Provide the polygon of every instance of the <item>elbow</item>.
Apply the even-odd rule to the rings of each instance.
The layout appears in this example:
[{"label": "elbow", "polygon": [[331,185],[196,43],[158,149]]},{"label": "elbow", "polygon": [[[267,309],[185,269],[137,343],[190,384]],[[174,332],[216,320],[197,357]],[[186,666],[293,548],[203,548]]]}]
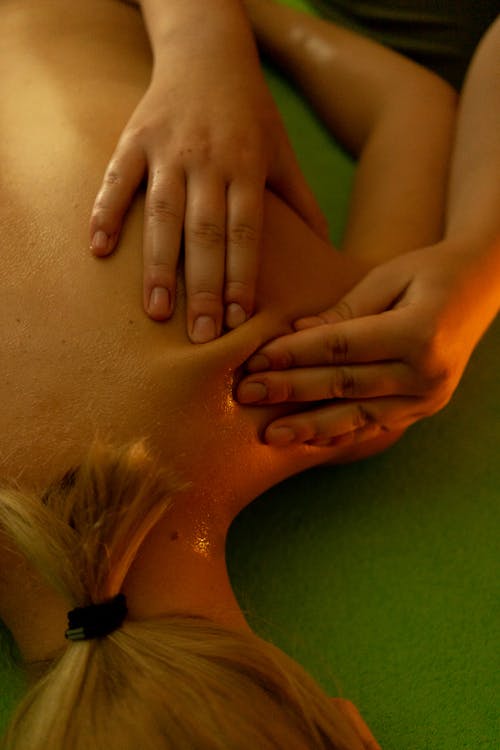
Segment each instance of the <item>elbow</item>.
[{"label": "elbow", "polygon": [[427,140],[449,141],[450,149],[454,134],[458,108],[458,95],[454,88],[444,79],[423,67],[407,60],[405,66],[394,75],[387,76],[380,87],[375,87],[373,99],[369,103],[371,111],[362,121],[358,129],[353,128],[350,139],[345,145],[354,155],[359,157],[368,145],[375,139],[379,139],[381,133],[395,144],[402,139],[418,143]]},{"label": "elbow", "polygon": [[446,81],[439,76],[428,70],[419,67],[401,83],[399,87],[387,100],[384,119],[392,119],[394,123],[398,122],[402,133],[407,132],[417,142],[428,139],[441,143],[441,148],[445,151],[450,152],[454,137],[458,110],[459,96],[453,87]]},{"label": "elbow", "polygon": [[393,89],[392,93],[388,95],[388,105],[393,106],[397,102],[398,106],[409,111],[413,109],[429,113],[429,115],[444,115],[455,119],[458,107],[459,96],[455,89],[443,78],[431,71],[417,64],[412,64],[411,68],[407,75],[403,77]]},{"label": "elbow", "polygon": [[448,113],[455,117],[457,113],[459,100],[459,96],[455,88],[444,79],[438,75],[428,70],[425,70],[425,75],[421,76],[421,80],[418,84],[421,90],[420,98],[430,106]]}]

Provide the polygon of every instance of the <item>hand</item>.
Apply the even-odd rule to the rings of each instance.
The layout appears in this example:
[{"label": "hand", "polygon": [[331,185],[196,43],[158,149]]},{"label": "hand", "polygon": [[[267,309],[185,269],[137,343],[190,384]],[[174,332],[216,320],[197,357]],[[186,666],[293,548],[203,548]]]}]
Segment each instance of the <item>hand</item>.
[{"label": "hand", "polygon": [[265,182],[323,236],[327,235],[326,223],[300,171],[280,117],[260,71],[257,56],[231,54],[232,45],[219,38],[216,47],[204,49],[198,36],[191,33],[197,52],[184,40],[168,50],[168,59],[158,54],[151,83],[127,124],[107,169],[92,212],[90,231],[95,255],[108,256],[117,244],[126,211],[147,169],[148,175],[143,249],[144,263],[144,309],[154,320],[164,320],[171,316],[175,305],[176,275],[182,235],[184,228],[188,334],[193,342],[203,343],[220,335],[223,324],[234,329],[252,314],[258,268]]},{"label": "hand", "polygon": [[495,278],[490,264],[444,241],[438,245],[407,253],[373,269],[333,307],[314,317],[295,321],[297,332],[276,339],[263,347],[247,363],[246,370],[255,373],[241,380],[237,390],[239,403],[326,402],[325,406],[278,419],[266,428],[265,441],[278,445],[300,442],[316,445],[355,443],[371,439],[382,432],[403,430],[418,419],[431,415],[446,405],[458,383],[474,346],[496,313],[499,294],[489,280]]}]

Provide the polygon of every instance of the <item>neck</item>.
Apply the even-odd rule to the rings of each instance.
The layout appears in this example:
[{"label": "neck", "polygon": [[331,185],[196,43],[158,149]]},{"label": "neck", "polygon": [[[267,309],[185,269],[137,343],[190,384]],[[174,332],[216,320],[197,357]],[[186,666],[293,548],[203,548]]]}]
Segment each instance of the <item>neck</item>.
[{"label": "neck", "polygon": [[190,503],[185,497],[183,504],[170,512],[156,525],[142,545],[136,558],[124,581],[123,589],[129,603],[129,613],[132,619],[158,616],[170,612],[181,612],[202,615],[236,628],[251,632],[234,594],[229,577],[225,557],[225,549],[228,530],[233,517],[224,503],[203,505]]}]

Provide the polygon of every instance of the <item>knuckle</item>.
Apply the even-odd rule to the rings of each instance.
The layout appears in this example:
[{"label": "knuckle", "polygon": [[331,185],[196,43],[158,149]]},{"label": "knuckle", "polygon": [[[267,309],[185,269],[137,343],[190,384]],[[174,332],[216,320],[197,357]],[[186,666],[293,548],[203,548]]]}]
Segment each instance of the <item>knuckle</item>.
[{"label": "knuckle", "polygon": [[244,130],[240,130],[233,133],[232,142],[234,149],[234,153],[237,154],[238,158],[243,160],[247,160],[250,162],[254,162],[255,160],[262,151],[264,147],[264,139],[262,135],[257,129],[251,127]]},{"label": "knuckle", "polygon": [[331,399],[340,398],[352,398],[355,394],[355,381],[352,372],[349,368],[336,367],[332,369],[329,381],[328,393],[327,398]]},{"label": "knuckle", "polygon": [[127,129],[122,138],[127,141],[138,142],[143,140],[150,132],[152,126],[148,123],[143,122],[134,125],[130,125]]},{"label": "knuckle", "polygon": [[446,388],[451,378],[451,374],[450,369],[446,363],[442,361],[434,361],[431,368],[428,367],[425,374],[425,378],[427,385],[427,390],[435,392],[439,392]]},{"label": "knuckle", "polygon": [[266,403],[271,404],[278,404],[287,401],[295,401],[295,390],[292,382],[281,377],[276,378],[265,378],[261,381],[267,390]]},{"label": "knuckle", "polygon": [[152,196],[148,203],[147,212],[147,217],[159,223],[164,223],[171,220],[180,221],[182,218],[177,208],[172,203],[165,199],[154,196]]},{"label": "knuckle", "polygon": [[208,221],[201,221],[194,224],[191,228],[191,238],[195,240],[211,246],[217,246],[223,243],[225,239],[225,233],[223,228],[216,223]]},{"label": "knuckle", "polygon": [[293,353],[289,350],[280,350],[272,353],[272,365],[274,369],[284,370],[294,368],[296,364],[295,359]]},{"label": "knuckle", "polygon": [[333,312],[339,316],[343,320],[350,320],[354,318],[354,313],[349,303],[345,300],[341,300],[341,301],[337,303],[333,309]]},{"label": "knuckle", "polygon": [[237,163],[242,172],[255,177],[263,174],[264,170],[263,147],[253,142],[245,142],[240,145],[238,155]]},{"label": "knuckle", "polygon": [[295,395],[295,389],[293,383],[289,380],[280,377],[278,378],[270,378],[266,379],[265,384],[268,392],[267,401],[269,403],[278,403],[296,400]]},{"label": "knuckle", "polygon": [[182,158],[189,157],[193,158],[196,160],[207,161],[211,160],[213,152],[213,144],[208,134],[202,133],[196,133],[188,142],[190,145],[183,146],[180,150],[179,154]]},{"label": "knuckle", "polygon": [[119,172],[116,168],[112,168],[107,170],[104,176],[103,183],[106,185],[115,185],[120,182],[122,178]]},{"label": "knuckle", "polygon": [[338,368],[338,374],[343,396],[349,398],[356,396],[355,379],[352,370],[349,368]]},{"label": "knuckle", "polygon": [[117,185],[118,180],[111,182],[107,181],[107,177],[105,176],[100,190],[96,198],[93,208],[93,216],[110,214],[115,210],[113,206],[113,201],[108,189],[109,185]]},{"label": "knuckle", "polygon": [[348,343],[346,336],[338,333],[333,326],[328,330],[324,340],[325,351],[324,353],[326,362],[332,364],[343,363],[347,361],[349,352]]},{"label": "knuckle", "polygon": [[428,326],[415,334],[412,359],[415,370],[420,381],[423,393],[439,392],[444,387],[446,388],[453,378],[454,368],[449,356],[448,346],[440,337],[439,332]]},{"label": "knuckle", "polygon": [[228,238],[230,243],[237,247],[244,247],[250,245],[257,245],[258,234],[257,229],[248,223],[240,223],[230,228],[229,236]]},{"label": "knuckle", "polygon": [[278,385],[277,391],[279,396],[277,400],[282,401],[296,401],[295,389],[292,381],[286,380],[282,380]]},{"label": "knuckle", "polygon": [[453,389],[448,378],[443,375],[439,375],[439,382],[435,379],[428,390],[427,402],[428,406],[427,411],[427,415],[430,415],[439,411],[445,407],[449,402],[453,393]]},{"label": "knuckle", "polygon": [[376,421],[372,414],[368,411],[364,405],[358,402],[355,406],[353,417],[353,429],[358,430],[370,426],[376,423]]},{"label": "knuckle", "polygon": [[109,218],[114,211],[114,209],[108,203],[104,196],[100,195],[96,200],[93,208],[92,217],[93,221],[102,222]]},{"label": "knuckle", "polygon": [[443,353],[437,348],[433,346],[428,346],[425,352],[421,353],[419,372],[421,381],[423,385],[424,394],[439,394],[444,391],[448,390],[453,377],[453,369]]},{"label": "knuckle", "polygon": [[214,145],[208,133],[203,129],[195,129],[184,133],[179,140],[175,140],[174,151],[176,155],[176,159],[181,163],[189,165],[192,167],[198,167],[211,161],[213,156]]},{"label": "knuckle", "polygon": [[428,367],[432,368],[434,362],[441,354],[438,339],[439,339],[436,321],[429,321],[417,327],[413,326],[407,332],[408,337],[412,342],[413,355],[424,369]]}]

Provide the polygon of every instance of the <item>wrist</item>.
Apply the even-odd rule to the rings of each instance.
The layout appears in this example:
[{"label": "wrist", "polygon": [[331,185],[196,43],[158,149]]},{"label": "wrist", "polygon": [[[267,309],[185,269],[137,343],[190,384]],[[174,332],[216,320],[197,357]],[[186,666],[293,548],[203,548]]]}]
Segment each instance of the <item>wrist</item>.
[{"label": "wrist", "polygon": [[246,40],[246,43],[253,44],[253,37],[249,21],[242,4],[241,0],[139,0],[144,21],[155,58],[160,55],[167,55],[172,48],[181,49],[185,47],[186,51],[199,49],[207,44],[217,43],[220,48],[222,39],[225,45],[234,41]]},{"label": "wrist", "polygon": [[486,316],[490,318],[494,316],[498,310],[500,287],[500,237],[493,241],[482,238],[465,236],[458,238],[446,238],[434,249],[441,250],[457,273],[457,278],[461,278],[463,286],[475,290],[473,297],[478,316],[481,317],[481,310],[486,310]]},{"label": "wrist", "polygon": [[440,244],[443,250],[453,255],[462,259],[465,264],[470,264],[474,265],[478,268],[488,268],[496,275],[500,274],[500,235],[496,237],[486,236],[476,233],[468,235],[464,233],[460,235],[452,235],[446,236]]}]

